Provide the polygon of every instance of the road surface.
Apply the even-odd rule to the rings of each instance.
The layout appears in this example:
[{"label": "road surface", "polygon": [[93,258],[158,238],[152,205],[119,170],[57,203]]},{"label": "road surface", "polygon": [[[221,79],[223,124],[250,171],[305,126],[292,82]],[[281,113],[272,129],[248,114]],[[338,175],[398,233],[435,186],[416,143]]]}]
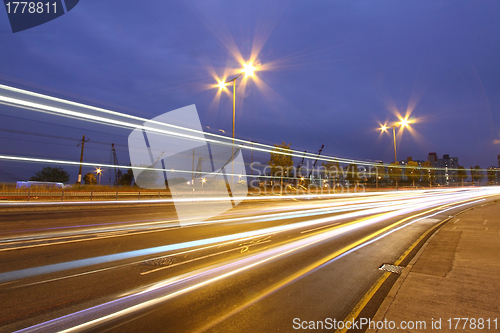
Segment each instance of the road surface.
[{"label": "road surface", "polygon": [[34,209],[30,206],[7,210],[0,206],[0,298],[2,302],[1,330],[39,332],[92,330],[96,331],[233,332],[294,332],[294,322],[325,320],[331,318],[340,321],[344,320],[372,286],[379,280],[384,272],[378,268],[384,263],[404,265],[413,252],[408,253],[423,234],[447,218],[465,209],[500,198],[500,190],[495,187],[483,188],[393,192],[306,198],[281,198],[249,200],[223,214],[202,223],[179,224],[172,204],[113,205],[76,207],[72,204]]}]

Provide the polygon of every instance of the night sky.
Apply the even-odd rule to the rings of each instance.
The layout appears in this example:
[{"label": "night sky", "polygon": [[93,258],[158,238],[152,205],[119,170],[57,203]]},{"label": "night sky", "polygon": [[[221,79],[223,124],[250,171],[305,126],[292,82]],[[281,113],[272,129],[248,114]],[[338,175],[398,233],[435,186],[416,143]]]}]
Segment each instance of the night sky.
[{"label": "night sky", "polygon": [[[82,0],[71,12],[43,25],[13,34],[4,7],[0,11],[0,83],[150,119],[170,110],[196,104],[203,125],[218,133],[231,133],[232,97],[224,92],[217,98],[218,89],[211,86],[226,73],[229,80],[241,64],[256,56],[254,64],[262,64],[255,80],[249,78],[244,88],[238,80],[237,91],[236,134],[238,138],[270,144],[286,142],[295,150],[316,152],[325,144],[323,154],[366,160],[382,160],[389,163],[393,160],[392,137],[377,130],[380,124],[395,122],[398,114],[414,120],[411,133],[407,130],[398,138],[398,159],[426,160],[429,152],[456,156],[464,167],[479,165],[484,168],[495,165],[500,151],[500,45],[500,1],[273,1],[181,1]],[[127,137],[131,130],[91,123],[0,105],[0,154],[79,161],[80,151],[76,145],[83,135],[92,140],[86,145],[85,162],[110,163],[110,143],[115,143],[120,164],[128,165]],[[44,165],[0,162],[0,182],[27,179]],[[71,182],[76,181],[77,168],[65,168],[71,172]]]}]

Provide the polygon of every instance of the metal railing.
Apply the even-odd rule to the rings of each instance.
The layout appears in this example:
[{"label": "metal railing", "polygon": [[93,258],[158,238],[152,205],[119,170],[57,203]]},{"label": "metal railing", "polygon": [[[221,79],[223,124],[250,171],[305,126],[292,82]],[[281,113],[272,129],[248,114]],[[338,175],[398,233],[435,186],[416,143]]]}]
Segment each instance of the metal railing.
[{"label": "metal railing", "polygon": [[[145,200],[172,199],[172,194],[168,191],[81,191],[70,191],[66,190],[56,191],[39,191],[29,189],[22,191],[0,191],[0,202],[23,201],[27,202],[40,201],[65,202],[66,201],[80,202],[85,201],[130,201]],[[212,197],[227,196],[227,191],[197,191],[188,190],[182,191],[174,192],[175,197],[182,197],[186,198],[193,197],[201,197],[208,196]]]}]

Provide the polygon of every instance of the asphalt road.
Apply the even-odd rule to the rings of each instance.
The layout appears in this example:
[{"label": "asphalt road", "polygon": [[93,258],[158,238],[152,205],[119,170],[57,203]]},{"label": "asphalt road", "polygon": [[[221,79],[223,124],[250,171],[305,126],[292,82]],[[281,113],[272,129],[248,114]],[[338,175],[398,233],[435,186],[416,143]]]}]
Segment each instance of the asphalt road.
[{"label": "asphalt road", "polygon": [[384,263],[394,263],[428,230],[450,216],[466,208],[500,198],[499,188],[490,187],[463,190],[410,191],[349,196],[338,196],[304,199],[266,199],[246,201],[225,213],[202,223],[179,224],[173,204],[86,206],[75,209],[74,205],[33,209],[28,205],[11,211],[0,210],[0,296],[2,307],[0,325],[2,332],[20,330],[45,332],[65,330],[76,331],[240,332],[294,332],[294,322],[324,320],[328,318],[344,320],[367,291],[384,273],[378,268]]}]

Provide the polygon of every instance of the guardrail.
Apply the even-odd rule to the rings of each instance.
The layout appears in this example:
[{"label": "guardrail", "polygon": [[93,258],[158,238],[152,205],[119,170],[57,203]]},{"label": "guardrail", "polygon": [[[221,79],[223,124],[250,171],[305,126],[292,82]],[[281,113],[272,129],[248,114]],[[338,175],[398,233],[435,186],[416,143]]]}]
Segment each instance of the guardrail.
[{"label": "guardrail", "polygon": [[37,191],[25,190],[27,191],[5,192],[0,192],[0,200],[5,201],[106,201],[153,199],[171,198],[170,192],[160,191],[156,192],[148,191],[64,191]]},{"label": "guardrail", "polygon": [[[29,189],[24,191],[0,191],[0,202],[17,201],[51,201],[55,202],[74,201],[120,201],[164,199],[168,199],[172,198],[171,192],[167,191],[80,191],[70,191],[66,190],[56,191],[33,191]],[[181,197],[185,198],[210,196],[211,197],[227,196],[227,191],[206,191],[200,190],[198,191],[190,191],[174,192],[175,197]]]},{"label": "guardrail", "polygon": [[[36,189],[14,190],[4,190],[0,190],[0,202],[17,201],[51,201],[55,202],[70,201],[108,201],[135,200],[169,199],[173,197],[170,191],[153,191],[149,190],[139,191],[135,191],[119,190],[115,191],[103,190],[80,191],[70,190],[40,190]],[[269,187],[254,189],[248,189],[248,196],[264,196],[311,195],[340,194],[349,194],[354,193],[380,191],[378,192],[394,191],[396,188],[382,187],[377,188],[376,187],[364,187],[342,188],[317,188],[306,191],[295,188],[284,187],[283,189],[279,188]],[[217,197],[227,197],[228,193],[226,190],[203,190],[199,189],[191,190],[187,189],[180,191],[176,191],[173,193],[176,198]],[[447,188],[439,186],[424,188],[402,187],[398,190],[426,189]]]}]

